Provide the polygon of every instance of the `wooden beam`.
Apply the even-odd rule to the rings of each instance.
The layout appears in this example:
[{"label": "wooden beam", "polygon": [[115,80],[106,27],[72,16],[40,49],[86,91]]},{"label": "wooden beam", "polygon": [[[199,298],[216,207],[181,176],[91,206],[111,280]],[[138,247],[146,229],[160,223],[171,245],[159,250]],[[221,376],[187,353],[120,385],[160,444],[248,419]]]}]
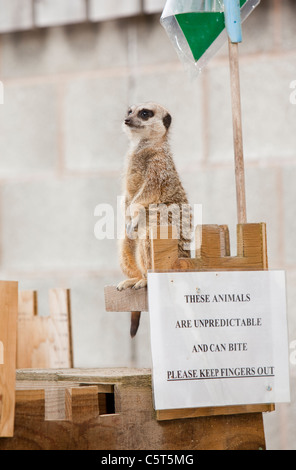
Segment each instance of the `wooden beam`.
[{"label": "wooden beam", "polygon": [[151,247],[151,256],[152,270],[155,271],[161,270],[162,271],[170,271],[175,262],[178,260],[178,241],[177,228],[174,226],[156,226],[150,231]]},{"label": "wooden beam", "polygon": [[2,281],[0,283],[0,337],[1,351],[0,374],[0,437],[12,437],[14,430],[15,395],[16,351],[17,325],[18,301],[18,282]]},{"label": "wooden beam", "polygon": [[241,405],[222,407],[213,407],[195,408],[191,408],[168,410],[157,410],[156,415],[158,420],[163,421],[177,419],[211,416],[228,415],[238,414],[255,413],[270,412],[275,410],[275,404],[256,404],[254,405]]},{"label": "wooden beam", "polygon": [[99,416],[99,411],[98,390],[96,386],[85,386],[83,387],[75,387],[66,389],[66,419],[75,422],[83,422],[91,418]]},{"label": "wooden beam", "polygon": [[137,290],[131,288],[121,291],[117,290],[116,286],[105,286],[104,290],[105,300],[105,308],[107,312],[129,312],[136,311],[147,312],[148,310],[147,288],[144,288]]}]

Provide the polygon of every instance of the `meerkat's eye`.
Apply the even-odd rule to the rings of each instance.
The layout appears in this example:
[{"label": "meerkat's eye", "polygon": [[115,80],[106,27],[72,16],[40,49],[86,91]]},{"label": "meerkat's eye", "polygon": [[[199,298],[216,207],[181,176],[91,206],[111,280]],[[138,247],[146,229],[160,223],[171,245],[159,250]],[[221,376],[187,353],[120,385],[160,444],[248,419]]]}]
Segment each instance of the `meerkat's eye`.
[{"label": "meerkat's eye", "polygon": [[138,116],[139,117],[144,120],[148,120],[150,118],[154,116],[154,112],[150,110],[146,109],[141,109],[143,110],[139,111]]},{"label": "meerkat's eye", "polygon": [[129,109],[127,114],[130,115],[132,114],[132,110],[130,109]]}]

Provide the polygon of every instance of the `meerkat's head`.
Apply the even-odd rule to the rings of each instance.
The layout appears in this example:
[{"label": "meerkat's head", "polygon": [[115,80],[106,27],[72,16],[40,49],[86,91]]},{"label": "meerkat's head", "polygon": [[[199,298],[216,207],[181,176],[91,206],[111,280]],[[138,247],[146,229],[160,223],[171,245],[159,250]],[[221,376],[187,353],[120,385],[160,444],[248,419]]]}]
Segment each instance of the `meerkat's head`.
[{"label": "meerkat's head", "polygon": [[167,110],[158,104],[151,102],[135,105],[134,105],[129,108],[123,124],[123,129],[131,140],[137,140],[139,141],[144,140],[155,141],[160,140],[166,136],[172,120],[171,116]]}]

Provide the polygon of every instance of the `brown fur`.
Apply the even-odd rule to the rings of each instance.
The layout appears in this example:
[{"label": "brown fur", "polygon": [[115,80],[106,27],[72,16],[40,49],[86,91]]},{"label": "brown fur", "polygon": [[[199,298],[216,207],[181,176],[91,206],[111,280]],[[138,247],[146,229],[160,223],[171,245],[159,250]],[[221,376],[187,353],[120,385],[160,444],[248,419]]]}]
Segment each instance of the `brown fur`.
[{"label": "brown fur", "polygon": [[[147,270],[151,268],[150,255],[149,226],[149,208],[153,204],[164,204],[172,208],[174,203],[176,211],[184,204],[188,205],[187,197],[180,180],[171,154],[168,139],[168,132],[171,122],[171,117],[167,110],[155,103],[145,103],[130,108],[124,122],[123,127],[130,140],[130,147],[127,157],[127,164],[124,181],[124,186],[126,217],[126,235],[120,246],[120,263],[123,273],[129,278],[118,285],[118,291],[131,287],[137,289],[147,286]],[[179,240],[179,256],[185,257],[189,256],[189,251],[184,249],[184,243],[189,241],[181,232]],[[137,330],[141,312],[132,312],[131,336],[135,335]],[[161,224],[159,216],[155,211],[154,223]],[[182,216],[190,219],[190,212],[183,211]],[[173,214],[169,214],[169,223],[172,223]],[[146,224],[142,229],[141,221],[145,220]],[[137,234],[142,236],[137,239]]]}]

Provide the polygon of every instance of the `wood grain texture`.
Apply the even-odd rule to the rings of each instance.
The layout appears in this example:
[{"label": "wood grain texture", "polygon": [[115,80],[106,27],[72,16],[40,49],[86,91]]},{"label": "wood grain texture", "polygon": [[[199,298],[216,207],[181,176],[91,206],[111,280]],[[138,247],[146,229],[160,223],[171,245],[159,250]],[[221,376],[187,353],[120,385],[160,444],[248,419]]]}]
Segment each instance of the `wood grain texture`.
[{"label": "wood grain texture", "polygon": [[239,58],[238,43],[232,43],[229,39],[229,56],[230,78],[230,82],[232,106],[233,135],[235,170],[236,189],[237,209],[237,215],[238,223],[241,224],[247,223],[246,205],[245,182],[244,160],[243,149],[242,123],[241,102],[239,67]]},{"label": "wood grain texture", "polygon": [[150,232],[151,246],[151,259],[152,271],[171,271],[178,258],[178,241],[177,230],[175,226],[158,226],[153,228]]},{"label": "wood grain texture", "polygon": [[49,291],[49,316],[38,316],[37,295],[37,291],[20,291],[19,296],[18,332],[17,351],[17,368],[53,368],[64,367],[69,368],[73,367],[72,337],[71,326],[70,291],[65,289],[53,289]]},{"label": "wood grain texture", "polygon": [[98,390],[96,386],[92,386],[76,387],[66,389],[66,419],[75,422],[82,422],[93,417],[99,417],[99,411]]},{"label": "wood grain texture", "polygon": [[9,437],[13,435],[14,429],[15,393],[16,350],[17,324],[18,300],[18,282],[2,281],[0,283],[0,339],[1,347],[0,380],[0,437]]},{"label": "wood grain texture", "polygon": [[[256,450],[265,447],[265,443],[261,413],[250,413],[235,415],[193,417],[185,419],[177,419],[166,421],[157,421],[153,405],[151,383],[151,371],[147,369],[120,369],[21,370],[17,370],[16,391],[15,431],[14,437],[9,439],[0,439],[0,450],[75,450],[223,450]],[[49,388],[56,386],[64,396],[63,411],[64,419],[46,420],[46,412]],[[114,413],[101,415],[98,411],[98,393],[107,386],[113,386],[115,405]],[[80,385],[90,383],[89,387]]]},{"label": "wood grain texture", "polygon": [[[224,225],[220,226],[216,225],[202,225],[202,239],[200,252],[201,256],[194,258],[179,258],[173,263],[172,270],[175,271],[226,271],[233,270],[242,271],[263,270],[268,269],[268,265],[266,235],[266,223],[260,223],[256,224],[237,224],[237,256],[230,256],[230,245],[228,228]],[[154,248],[155,253],[161,252],[162,248],[158,248],[158,240],[153,240]],[[177,243],[174,239],[169,243]]]},{"label": "wood grain texture", "polygon": [[194,408],[181,409],[169,410],[157,410],[156,415],[157,419],[162,421],[174,419],[189,418],[207,416],[231,415],[236,414],[257,413],[270,412],[275,410],[274,404],[256,404],[254,405],[243,405],[214,407]]},{"label": "wood grain texture", "polygon": [[148,305],[147,288],[144,288],[137,290],[131,288],[121,291],[117,290],[116,286],[104,286],[105,304],[105,308],[107,312],[119,312],[117,311],[126,312],[137,311],[144,312],[148,312]]}]

